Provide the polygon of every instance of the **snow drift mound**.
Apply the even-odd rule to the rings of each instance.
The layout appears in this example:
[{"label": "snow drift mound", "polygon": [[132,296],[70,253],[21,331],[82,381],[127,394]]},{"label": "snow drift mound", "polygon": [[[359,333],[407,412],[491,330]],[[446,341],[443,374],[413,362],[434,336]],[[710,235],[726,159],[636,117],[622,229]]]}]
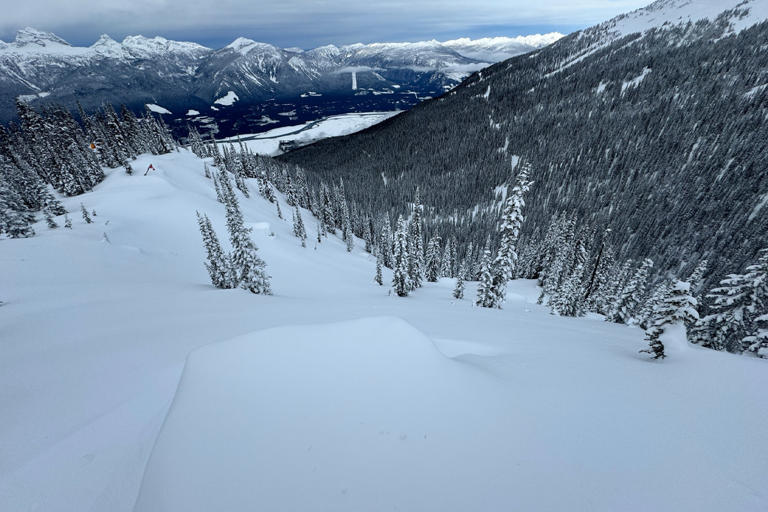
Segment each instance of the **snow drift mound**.
[{"label": "snow drift mound", "polygon": [[197,350],[189,356],[178,391],[146,472],[136,511],[285,510],[388,510],[469,509],[473,504],[466,499],[479,493],[505,493],[498,479],[510,462],[497,455],[498,426],[488,421],[494,394],[487,378],[471,368],[442,357],[429,339],[405,322],[395,318],[374,318],[320,326],[275,328]]},{"label": "snow drift mound", "polygon": [[[617,360],[571,338],[566,358],[541,347],[511,355],[495,350],[469,358],[459,346],[446,347],[458,357],[445,357],[428,338],[401,319],[386,317],[322,325],[278,327],[199,349],[190,355],[176,396],[147,467],[135,511],[385,511],[545,510],[550,511],[680,510],[763,510],[766,501],[761,490],[766,461],[755,447],[768,423],[768,414],[747,403],[724,398],[725,387],[702,374],[709,353],[690,351],[701,364],[651,364],[641,358]],[[724,380],[745,391],[757,373],[731,374]],[[734,425],[753,426],[737,434],[719,417],[731,417]]]}]

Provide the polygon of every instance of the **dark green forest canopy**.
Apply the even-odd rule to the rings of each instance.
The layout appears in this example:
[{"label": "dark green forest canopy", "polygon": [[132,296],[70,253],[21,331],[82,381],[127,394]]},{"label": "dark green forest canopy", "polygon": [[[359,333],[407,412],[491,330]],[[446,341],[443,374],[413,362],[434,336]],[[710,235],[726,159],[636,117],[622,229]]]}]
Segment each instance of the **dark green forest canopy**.
[{"label": "dark green forest canopy", "polygon": [[542,50],[505,61],[479,72],[445,96],[422,104],[379,125],[354,135],[325,140],[282,156],[281,160],[304,167],[311,181],[343,179],[348,197],[378,212],[403,212],[418,186],[435,228],[464,242],[482,243],[498,221],[499,187],[512,182],[514,155],[531,161],[534,184],[527,199],[524,239],[545,229],[554,213],[563,211],[600,231],[609,226],[621,259],[652,257],[658,271],[689,272],[702,257],[711,260],[710,279],[742,268],[765,245],[768,222],[768,187],[768,22],[729,35],[726,14],[717,20],[630,35],[601,47],[601,34],[596,28],[574,34]]}]

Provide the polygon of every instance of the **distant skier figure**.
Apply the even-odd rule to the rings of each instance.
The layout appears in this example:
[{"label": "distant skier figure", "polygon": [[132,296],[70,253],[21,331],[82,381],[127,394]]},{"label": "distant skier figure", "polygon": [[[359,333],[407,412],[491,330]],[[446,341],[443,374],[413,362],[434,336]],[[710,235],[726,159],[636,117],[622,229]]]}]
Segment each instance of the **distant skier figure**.
[{"label": "distant skier figure", "polygon": [[147,175],[150,170],[155,170],[155,169],[152,164],[150,164],[147,169],[144,175],[145,176]]}]

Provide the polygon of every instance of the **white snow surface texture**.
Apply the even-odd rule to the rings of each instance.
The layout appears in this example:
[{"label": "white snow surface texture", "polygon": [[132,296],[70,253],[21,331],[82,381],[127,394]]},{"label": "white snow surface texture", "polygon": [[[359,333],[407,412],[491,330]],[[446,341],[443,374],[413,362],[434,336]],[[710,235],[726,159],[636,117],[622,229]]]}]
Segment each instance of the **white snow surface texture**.
[{"label": "white snow surface texture", "polygon": [[[258,197],[256,183],[249,183],[252,199],[240,198],[244,215],[271,275],[275,296],[256,296],[242,290],[217,290],[209,285],[194,210],[208,213],[221,239],[226,239],[224,212],[198,158],[184,150],[160,157],[141,156],[133,169],[157,168],[147,176],[114,170],[93,192],[63,200],[73,220],[73,230],[36,225],[36,238],[0,240],[0,504],[2,511],[350,511],[468,511],[532,510],[551,511],[763,511],[768,509],[768,409],[765,405],[768,371],[764,361],[678,344],[663,362],[651,362],[637,351],[645,347],[642,331],[592,318],[559,318],[536,304],[536,282],[512,281],[504,310],[473,308],[474,283],[467,283],[467,300],[452,299],[452,279],[427,284],[407,298],[397,298],[373,282],[375,262],[359,241],[351,254],[335,236],[302,249],[289,222],[277,218],[274,205]],[[78,214],[80,201],[98,213],[93,224],[85,224]],[[308,212],[301,210],[312,240],[316,224]],[[283,213],[291,211],[281,196]]]}]

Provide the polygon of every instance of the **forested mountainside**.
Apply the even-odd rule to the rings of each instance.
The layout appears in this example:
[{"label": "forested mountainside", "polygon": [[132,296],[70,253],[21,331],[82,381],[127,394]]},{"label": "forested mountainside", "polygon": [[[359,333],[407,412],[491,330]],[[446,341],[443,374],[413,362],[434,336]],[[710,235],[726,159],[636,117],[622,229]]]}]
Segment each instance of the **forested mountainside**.
[{"label": "forested mountainside", "polygon": [[709,282],[754,260],[765,239],[768,206],[768,25],[763,4],[748,1],[716,15],[726,7],[707,0],[688,2],[665,0],[568,37],[539,51],[507,60],[476,74],[446,96],[428,102],[358,134],[322,141],[280,157],[307,170],[310,181],[342,179],[349,197],[378,211],[403,212],[418,186],[432,222],[442,234],[481,246],[498,222],[500,196],[504,195],[519,156],[532,163],[534,184],[527,199],[523,238],[541,236],[555,213],[562,212],[599,231],[609,228],[620,259],[653,257],[656,271],[690,272],[700,259],[710,260]]}]

